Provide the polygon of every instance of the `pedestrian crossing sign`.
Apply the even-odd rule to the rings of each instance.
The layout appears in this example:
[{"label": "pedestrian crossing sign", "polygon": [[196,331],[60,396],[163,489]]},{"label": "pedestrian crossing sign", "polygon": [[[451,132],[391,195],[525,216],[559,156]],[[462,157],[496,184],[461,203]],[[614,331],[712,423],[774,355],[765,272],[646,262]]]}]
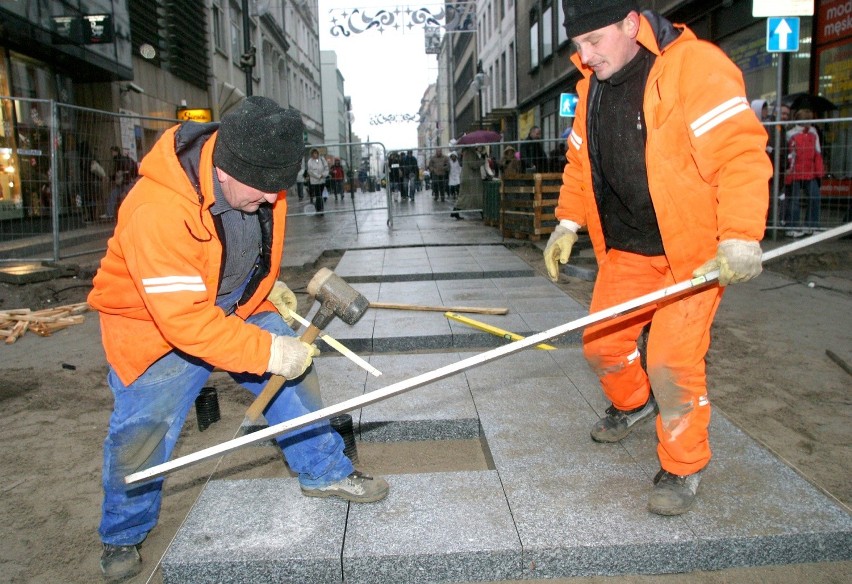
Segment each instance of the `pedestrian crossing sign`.
[{"label": "pedestrian crossing sign", "polygon": [[579,99],[577,94],[563,93],[560,96],[560,117],[574,117],[577,103]]}]

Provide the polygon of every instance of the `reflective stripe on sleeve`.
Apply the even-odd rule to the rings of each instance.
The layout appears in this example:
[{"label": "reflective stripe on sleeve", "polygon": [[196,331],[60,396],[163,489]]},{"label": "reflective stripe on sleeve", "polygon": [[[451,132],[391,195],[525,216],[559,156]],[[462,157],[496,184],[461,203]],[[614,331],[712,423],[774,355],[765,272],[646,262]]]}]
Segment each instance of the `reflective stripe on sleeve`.
[{"label": "reflective stripe on sleeve", "polygon": [[206,290],[203,280],[200,276],[165,276],[167,277],[145,278],[141,281],[147,294],[153,294],[183,291],[187,291],[202,292]]},{"label": "reflective stripe on sleeve", "polygon": [[695,137],[699,137],[726,120],[740,112],[750,109],[747,98],[740,96],[730,99],[701,116],[689,125],[692,130],[693,130]]},{"label": "reflective stripe on sleeve", "polygon": [[578,150],[581,148],[582,144],[582,139],[574,132],[572,132],[569,136],[569,140],[574,147]]}]

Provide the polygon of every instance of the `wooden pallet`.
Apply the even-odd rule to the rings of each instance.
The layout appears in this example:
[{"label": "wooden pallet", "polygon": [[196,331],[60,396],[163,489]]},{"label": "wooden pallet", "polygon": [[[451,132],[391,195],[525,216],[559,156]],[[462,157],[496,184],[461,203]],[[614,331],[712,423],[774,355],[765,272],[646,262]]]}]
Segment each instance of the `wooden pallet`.
[{"label": "wooden pallet", "polygon": [[562,181],[562,173],[537,173],[525,175],[517,175],[504,178],[501,188],[500,228],[503,236],[519,239],[540,240],[542,236],[551,234],[558,223],[555,213]]}]

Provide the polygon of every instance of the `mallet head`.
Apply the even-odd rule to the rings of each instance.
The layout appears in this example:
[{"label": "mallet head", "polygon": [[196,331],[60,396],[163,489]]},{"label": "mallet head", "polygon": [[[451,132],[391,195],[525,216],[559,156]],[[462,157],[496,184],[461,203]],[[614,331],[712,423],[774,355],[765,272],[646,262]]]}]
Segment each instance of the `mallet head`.
[{"label": "mallet head", "polygon": [[335,315],[346,323],[352,325],[356,323],[366,311],[370,304],[367,298],[352,287],[328,268],[321,268],[307,285],[307,292],[321,303],[321,307],[313,319],[313,323],[317,328],[324,329]]}]

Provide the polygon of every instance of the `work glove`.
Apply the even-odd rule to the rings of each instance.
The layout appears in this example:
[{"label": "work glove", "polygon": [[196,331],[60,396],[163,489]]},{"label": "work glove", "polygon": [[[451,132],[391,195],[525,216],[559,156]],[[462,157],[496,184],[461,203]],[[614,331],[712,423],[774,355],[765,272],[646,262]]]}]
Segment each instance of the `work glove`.
[{"label": "work glove", "polygon": [[297,299],[295,295],[286,284],[280,281],[276,281],[268,296],[268,300],[274,305],[285,321],[291,328],[295,328],[296,321],[289,311],[296,312],[298,307]]},{"label": "work glove", "polygon": [[[544,259],[549,278],[554,282],[558,282],[559,272],[559,264],[567,264],[574,244],[578,238],[576,231],[580,225],[570,221],[562,221],[555,229],[548,241],[544,253]],[[570,227],[566,225],[570,223]]]},{"label": "work glove", "polygon": [[733,239],[729,239],[719,243],[716,256],[694,271],[692,275],[696,277],[705,275],[715,269],[719,269],[719,282],[721,286],[748,281],[760,274],[762,270],[762,251],[759,242]]},{"label": "work glove", "polygon": [[313,358],[321,353],[315,345],[306,343],[297,338],[284,335],[273,335],[267,371],[288,379],[295,379],[301,376],[311,364]]}]

